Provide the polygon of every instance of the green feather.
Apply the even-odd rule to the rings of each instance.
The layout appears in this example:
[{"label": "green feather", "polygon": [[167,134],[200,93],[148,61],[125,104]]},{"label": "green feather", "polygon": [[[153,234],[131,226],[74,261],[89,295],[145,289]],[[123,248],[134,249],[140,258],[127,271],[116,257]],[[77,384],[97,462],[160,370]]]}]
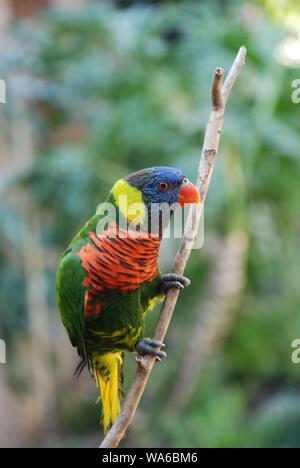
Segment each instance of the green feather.
[{"label": "green feather", "polygon": [[56,280],[56,291],[57,301],[62,321],[67,331],[73,346],[77,346],[79,352],[83,356],[84,344],[84,321],[83,317],[84,303],[84,294],[83,281],[85,276],[85,272],[81,265],[80,259],[75,254],[72,250],[68,250],[61,258],[58,265]]}]

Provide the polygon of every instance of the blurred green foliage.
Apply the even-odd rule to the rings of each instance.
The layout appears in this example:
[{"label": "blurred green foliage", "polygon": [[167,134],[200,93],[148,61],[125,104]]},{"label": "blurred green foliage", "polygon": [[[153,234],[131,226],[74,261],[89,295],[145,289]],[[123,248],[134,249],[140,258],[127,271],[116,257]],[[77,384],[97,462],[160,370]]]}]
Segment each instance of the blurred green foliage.
[{"label": "blurred green foliage", "polygon": [[[275,60],[275,50],[289,31],[281,16],[261,7],[264,2],[206,1],[169,2],[152,5],[140,3],[124,8],[133,2],[118,2],[121,9],[109,2],[90,2],[81,9],[53,9],[45,11],[36,19],[13,24],[10,31],[12,45],[5,51],[1,51],[0,74],[7,82],[11,105],[6,108],[7,133],[9,139],[11,124],[21,117],[29,122],[34,135],[36,154],[32,164],[21,173],[2,184],[2,197],[15,186],[24,188],[39,207],[42,219],[44,246],[61,252],[75,232],[93,212],[116,179],[134,170],[150,165],[171,165],[184,168],[188,176],[195,180],[198,158],[209,110],[210,81],[214,68],[219,65],[228,69],[238,48],[244,43],[248,50],[247,67],[243,70],[228,104],[219,158],[206,207],[206,236],[223,235],[240,225],[251,235],[246,287],[243,293],[238,320],[222,352],[217,354],[202,375],[193,397],[183,415],[163,413],[172,380],[177,378],[182,354],[185,350],[191,324],[199,312],[196,307],[212,261],[204,249],[200,254],[193,253],[188,271],[195,283],[178,304],[172,327],[176,342],[170,351],[168,363],[155,370],[156,378],[151,380],[141,407],[137,428],[128,439],[128,445],[192,447],[300,446],[300,368],[291,363],[291,341],[300,336],[299,243],[300,155],[299,150],[299,107],[291,102],[291,82],[299,76],[299,70],[284,67]],[[1,234],[0,300],[6,333],[16,339],[21,330],[26,331],[25,285],[20,257],[19,233],[22,219],[4,203],[1,213]],[[53,303],[52,286],[54,271],[49,269],[49,301]],[[8,250],[15,253],[8,258]]]}]

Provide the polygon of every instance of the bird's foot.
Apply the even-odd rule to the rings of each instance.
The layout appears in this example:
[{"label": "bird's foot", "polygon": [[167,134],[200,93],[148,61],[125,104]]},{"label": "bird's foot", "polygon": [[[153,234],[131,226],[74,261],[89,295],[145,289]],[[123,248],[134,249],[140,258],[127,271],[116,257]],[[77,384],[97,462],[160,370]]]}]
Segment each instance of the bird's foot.
[{"label": "bird's foot", "polygon": [[170,288],[183,289],[189,286],[191,282],[189,279],[183,276],[177,274],[171,273],[167,274],[162,275],[161,280],[161,284],[162,290],[165,294]]},{"label": "bird's foot", "polygon": [[164,347],[165,347],[164,343],[150,339],[151,338],[143,338],[136,343],[135,348],[140,357],[146,356],[147,355],[151,356],[155,356],[158,361],[160,361],[167,356],[167,354],[159,348]]}]

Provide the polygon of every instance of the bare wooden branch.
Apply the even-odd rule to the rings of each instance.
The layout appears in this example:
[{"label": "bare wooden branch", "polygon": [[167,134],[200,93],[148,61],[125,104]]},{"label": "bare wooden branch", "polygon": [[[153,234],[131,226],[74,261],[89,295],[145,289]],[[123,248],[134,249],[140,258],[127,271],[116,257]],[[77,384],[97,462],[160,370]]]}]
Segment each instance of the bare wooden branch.
[{"label": "bare wooden branch", "polygon": [[243,46],[239,49],[239,51],[231,68],[227,76],[224,84],[222,88],[222,94],[224,102],[225,105],[231,92],[236,79],[242,68],[245,64],[246,57],[247,53],[247,49]]},{"label": "bare wooden branch", "polygon": [[[179,274],[183,274],[186,265],[191,252],[191,245],[195,238],[198,228],[214,166],[219,144],[224,118],[225,104],[230,94],[235,81],[241,69],[245,62],[246,52],[245,47],[241,47],[222,87],[221,88],[224,72],[221,68],[217,68],[214,73],[212,87],[212,106],[209,121],[207,125],[196,184],[199,189],[201,198],[201,205],[191,207],[186,225],[185,233],[173,263],[172,272]],[[139,361],[134,379],[126,399],[121,413],[112,427],[106,435],[100,447],[101,448],[113,448],[117,447],[124,436],[128,427],[131,423],[133,419],[140,400],[155,362],[155,358],[151,357],[146,357]],[[153,337],[154,340],[163,341],[166,335],[179,294],[179,290],[175,289],[170,289],[167,294],[161,311]]]}]

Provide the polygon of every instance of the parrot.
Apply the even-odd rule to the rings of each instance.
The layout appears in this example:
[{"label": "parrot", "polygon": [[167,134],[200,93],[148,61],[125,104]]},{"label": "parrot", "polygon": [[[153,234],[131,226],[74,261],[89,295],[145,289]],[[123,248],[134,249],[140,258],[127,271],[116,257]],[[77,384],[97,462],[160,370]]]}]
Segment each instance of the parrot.
[{"label": "parrot", "polygon": [[[117,181],[113,186],[104,203],[80,230],[59,259],[56,275],[56,296],[59,313],[72,345],[76,348],[81,361],[75,372],[79,375],[87,365],[98,389],[102,406],[102,422],[105,433],[114,422],[121,411],[122,379],[122,366],[125,351],[135,352],[140,356],[150,355],[161,361],[166,355],[163,343],[144,337],[144,328],[146,315],[155,305],[163,300],[169,288],[183,289],[191,283],[188,278],[172,273],[162,274],[158,266],[159,250],[164,231],[177,207],[200,202],[199,191],[180,169],[158,166],[137,171]],[[168,216],[162,216],[161,206],[170,207]]]}]

